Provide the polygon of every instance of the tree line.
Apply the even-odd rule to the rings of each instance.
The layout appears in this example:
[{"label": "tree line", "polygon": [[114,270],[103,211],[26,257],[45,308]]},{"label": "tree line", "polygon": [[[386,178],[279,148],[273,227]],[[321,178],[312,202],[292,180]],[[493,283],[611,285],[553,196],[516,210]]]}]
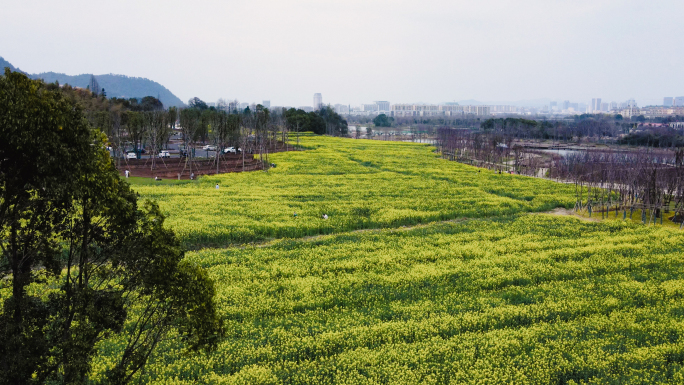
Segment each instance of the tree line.
[{"label": "tree line", "polygon": [[186,108],[165,108],[159,100],[151,96],[140,99],[107,98],[103,95],[65,85],[60,87],[58,83],[50,83],[45,86],[52,90],[61,90],[70,100],[83,106],[88,121],[106,135],[113,154],[119,164],[126,159],[124,155],[128,152],[134,152],[139,158],[141,153],[150,151],[150,168],[155,169],[160,151],[167,148],[174,133],[179,132],[182,145],[181,152],[186,158],[186,168],[192,173],[196,159],[194,148],[200,144],[216,146],[213,159],[218,170],[222,157],[228,156],[222,150],[232,147],[241,149],[243,154],[257,155],[264,164],[268,164],[268,153],[278,145],[289,148],[288,140],[290,133],[311,132],[321,135],[347,136],[348,130],[347,122],[328,105],[317,111],[310,112],[294,109],[268,109],[259,104],[254,108],[236,109],[237,104],[219,103],[217,107],[211,106],[197,97],[190,99]]},{"label": "tree line", "polygon": [[437,131],[437,145],[443,157],[472,165],[503,171],[513,170],[518,173],[533,176],[547,176],[576,185],[576,210],[605,216],[613,210],[616,216],[631,217],[640,210],[643,223],[652,223],[658,218],[662,221],[667,213],[673,212],[672,220],[680,224],[684,223],[684,148],[671,146],[666,148],[645,147],[628,149],[592,150],[575,151],[563,156],[545,154],[516,144],[514,130],[530,130],[543,126],[538,122],[520,119],[501,131],[493,129],[478,131],[442,128]]}]

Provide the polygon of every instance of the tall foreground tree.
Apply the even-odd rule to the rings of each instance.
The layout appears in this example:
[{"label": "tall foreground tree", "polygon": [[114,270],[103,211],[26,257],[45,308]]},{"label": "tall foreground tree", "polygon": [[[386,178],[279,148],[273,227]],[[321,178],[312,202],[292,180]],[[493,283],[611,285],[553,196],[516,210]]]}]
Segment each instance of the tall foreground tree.
[{"label": "tall foreground tree", "polygon": [[183,251],[173,232],[163,227],[164,218],[155,203],[147,202],[139,208],[135,193],[120,179],[106,150],[104,135],[92,130],[79,107],[63,97],[60,90],[48,90],[43,83],[6,70],[0,78],[0,290],[2,302],[0,314],[0,384],[27,384],[53,382],[77,384],[86,382],[97,343],[114,334],[121,334],[127,341],[114,352],[116,356],[106,373],[108,383],[123,384],[134,379],[157,344],[174,328],[179,338],[186,341],[190,350],[214,347],[222,332],[222,325],[216,311],[214,286],[204,270],[183,260]]}]

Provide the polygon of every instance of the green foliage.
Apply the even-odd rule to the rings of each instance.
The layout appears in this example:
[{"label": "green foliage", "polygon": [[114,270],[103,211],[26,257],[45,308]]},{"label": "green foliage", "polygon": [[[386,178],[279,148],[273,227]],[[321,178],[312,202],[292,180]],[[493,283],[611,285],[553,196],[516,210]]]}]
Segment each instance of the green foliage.
[{"label": "green foliage", "polygon": [[127,383],[140,370],[162,337],[175,329],[192,350],[215,346],[221,334],[221,320],[216,317],[213,282],[202,269],[191,263],[182,261],[184,253],[174,233],[164,226],[164,217],[156,205],[148,202],[142,209],[137,207],[137,195],[120,179],[105,147],[105,136],[90,128],[79,106],[63,96],[62,92],[18,73],[7,72],[0,79],[0,278],[0,340],[0,384],[57,382],[64,383],[84,383],[91,369],[91,361],[98,343],[112,334],[121,335],[125,343],[106,370],[108,383]]},{"label": "green foliage", "polygon": [[189,100],[188,104],[189,108],[193,108],[201,110],[205,110],[209,108],[207,104],[203,101],[197,97],[195,97]]},{"label": "green foliage", "polygon": [[669,148],[674,147],[684,147],[684,136],[680,135],[673,129],[665,129],[663,130],[653,129],[644,131],[631,133],[619,139],[617,143],[636,146],[661,147]]},{"label": "green foliage", "polygon": [[308,113],[300,109],[291,108],[285,112],[288,129],[293,132],[312,132],[319,135],[325,134],[338,136],[343,135],[347,135],[348,131],[347,122],[338,114],[328,106],[327,106],[318,111]]},{"label": "green foliage", "polygon": [[[183,102],[169,90],[162,85],[154,81],[145,78],[131,77],[123,75],[106,74],[95,76],[100,86],[107,90],[107,94],[111,97],[127,99],[132,98],[140,99],[146,96],[159,96],[159,99],[167,108],[173,106],[180,107],[185,106]],[[29,76],[34,79],[41,79],[48,83],[58,82],[61,84],[68,84],[74,87],[79,87],[85,89],[89,82],[92,75],[86,74],[72,76],[53,72],[46,72],[48,73],[33,74]]]},{"label": "green foliage", "polygon": [[391,122],[392,118],[388,118],[385,114],[380,114],[374,118],[373,122],[376,127],[391,127]]},{"label": "green foliage", "polygon": [[328,105],[323,107],[318,111],[314,112],[320,116],[325,123],[326,129],[325,134],[336,136],[346,136],[348,133],[348,127],[347,122]]},{"label": "green foliage", "polygon": [[113,97],[111,100],[112,103],[121,105],[124,109],[137,112],[156,111],[163,110],[164,107],[161,101],[154,97],[150,96],[147,96],[140,99],[136,98],[132,98],[126,99]]}]

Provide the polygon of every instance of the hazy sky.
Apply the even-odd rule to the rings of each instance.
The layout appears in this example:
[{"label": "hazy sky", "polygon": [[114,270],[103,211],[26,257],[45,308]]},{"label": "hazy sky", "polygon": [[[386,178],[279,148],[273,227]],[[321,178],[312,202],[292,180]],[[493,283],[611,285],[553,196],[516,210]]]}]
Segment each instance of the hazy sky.
[{"label": "hazy sky", "polygon": [[311,105],[314,92],[322,92],[324,103],[358,104],[379,100],[434,103],[467,99],[486,101],[508,101],[545,98],[587,102],[593,97],[621,101],[634,97],[640,104],[662,102],[662,96],[684,96],[684,57],[680,20],[684,12],[684,0],[483,0],[473,1],[334,0],[150,1],[36,1],[4,1],[0,8],[0,56],[26,72],[112,73],[149,78],[159,82],[185,101],[194,96],[210,102],[222,97],[253,103],[270,98],[272,105]]}]

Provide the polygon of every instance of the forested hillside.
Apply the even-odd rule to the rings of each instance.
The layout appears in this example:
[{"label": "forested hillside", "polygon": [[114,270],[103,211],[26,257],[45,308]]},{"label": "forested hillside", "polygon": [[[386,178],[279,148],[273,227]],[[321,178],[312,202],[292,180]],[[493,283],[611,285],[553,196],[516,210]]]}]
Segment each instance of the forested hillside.
[{"label": "forested hillside", "polygon": [[[147,96],[151,96],[158,97],[162,102],[166,108],[173,106],[182,106],[184,103],[166,88],[160,84],[149,79],[136,77],[130,77],[123,75],[108,74],[104,75],[96,75],[95,77],[100,86],[104,88],[108,97],[131,98],[141,98]],[[30,77],[36,79],[42,79],[49,83],[57,81],[61,84],[67,83],[73,86],[85,88],[89,83],[91,74],[84,74],[73,76],[52,72],[47,72],[38,74],[31,74]]]},{"label": "forested hillside", "polygon": [[10,63],[7,61],[2,57],[0,57],[0,69],[4,69],[5,67],[9,67],[11,71],[15,71],[24,72],[19,69],[15,67]]},{"label": "forested hillside", "polygon": [[[182,106],[185,104],[168,89],[162,85],[154,81],[144,78],[112,74],[107,74],[103,75],[94,75],[100,86],[105,90],[108,97],[131,98],[141,98],[147,96],[151,96],[158,97],[162,102],[166,108],[173,106]],[[73,86],[85,88],[89,85],[91,74],[67,75],[62,73],[48,72],[36,74],[27,74],[34,79],[42,79],[46,82],[51,83],[57,81],[61,84],[69,84]],[[8,67],[13,71],[21,71],[0,56],[0,68]]]}]

